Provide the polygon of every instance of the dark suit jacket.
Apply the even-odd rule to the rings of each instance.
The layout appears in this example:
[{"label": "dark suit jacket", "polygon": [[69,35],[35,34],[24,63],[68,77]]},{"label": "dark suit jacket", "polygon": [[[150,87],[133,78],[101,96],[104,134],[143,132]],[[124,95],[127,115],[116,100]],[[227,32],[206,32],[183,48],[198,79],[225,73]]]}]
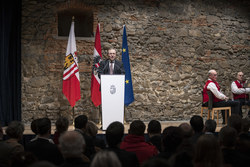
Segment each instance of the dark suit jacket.
[{"label": "dark suit jacket", "polygon": [[85,141],[86,145],[85,149],[84,154],[85,155],[91,160],[94,156],[96,152],[95,149],[94,142],[92,138],[86,134],[81,130],[76,128],[75,131],[81,134],[83,137]]},{"label": "dark suit jacket", "polygon": [[[104,60],[100,62],[100,65],[98,69],[98,75],[100,79],[100,75],[103,74],[109,74],[110,72],[109,63],[109,59],[105,60]],[[125,74],[125,69],[124,71],[123,63],[121,61],[115,60],[113,61],[115,61],[113,74]]]},{"label": "dark suit jacket", "polygon": [[40,160],[46,160],[56,165],[59,165],[63,163],[63,159],[62,155],[59,150],[57,146],[56,145],[51,143],[46,139],[42,138],[39,138],[35,140],[27,144],[27,145],[25,148],[26,151],[30,151],[30,152],[34,153],[35,156]]}]

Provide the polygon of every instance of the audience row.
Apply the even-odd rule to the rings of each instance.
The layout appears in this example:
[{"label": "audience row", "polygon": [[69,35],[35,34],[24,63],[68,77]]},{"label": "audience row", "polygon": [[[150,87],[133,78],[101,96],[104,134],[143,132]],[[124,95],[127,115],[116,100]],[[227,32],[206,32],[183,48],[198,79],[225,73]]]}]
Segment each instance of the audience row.
[{"label": "audience row", "polygon": [[128,134],[124,134],[124,125],[119,122],[114,122],[110,124],[106,130],[105,139],[97,137],[98,128],[94,122],[88,120],[87,115],[80,115],[74,119],[74,131],[68,131],[69,123],[68,119],[63,117],[59,118],[56,122],[56,130],[51,139],[51,121],[47,118],[42,118],[34,120],[31,124],[31,128],[35,135],[26,145],[19,144],[23,137],[24,125],[18,121],[11,122],[6,129],[7,140],[3,140],[3,131],[0,127],[0,167],[35,167],[44,166],[53,167],[57,166],[64,167],[137,167],[176,167],[180,166],[195,167],[242,167],[248,163],[250,155],[250,139],[249,130],[250,124],[247,118],[243,119],[237,115],[232,115],[228,120],[228,125],[221,128],[218,133],[215,132],[217,124],[214,120],[206,120],[205,123],[202,117],[195,115],[190,119],[189,123],[183,123],[178,126],[169,126],[162,130],[161,122],[155,120],[151,120],[148,125],[146,134],[146,125],[140,120],[132,121],[129,127]]}]

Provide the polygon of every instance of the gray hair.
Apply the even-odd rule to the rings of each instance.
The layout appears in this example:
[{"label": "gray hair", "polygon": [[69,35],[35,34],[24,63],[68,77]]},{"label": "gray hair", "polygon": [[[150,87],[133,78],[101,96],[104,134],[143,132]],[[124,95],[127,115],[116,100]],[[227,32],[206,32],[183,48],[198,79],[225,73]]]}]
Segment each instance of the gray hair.
[{"label": "gray hair", "polygon": [[11,138],[20,139],[22,136],[24,131],[24,127],[23,123],[22,123],[19,121],[12,121],[8,126],[5,132],[6,132],[7,135]]},{"label": "gray hair", "polygon": [[215,72],[217,72],[213,69],[211,69],[210,71],[209,69],[208,75],[210,75]]},{"label": "gray hair", "polygon": [[62,153],[64,157],[79,157],[82,153],[84,150],[85,145],[85,141],[83,137],[80,133],[73,131],[68,131],[64,133],[63,133],[61,137],[59,138],[60,148]]},{"label": "gray hair", "polygon": [[104,150],[106,151],[101,151],[97,153],[93,159],[91,164],[90,167],[121,167],[121,163],[117,156],[114,152],[110,151],[108,151]]}]

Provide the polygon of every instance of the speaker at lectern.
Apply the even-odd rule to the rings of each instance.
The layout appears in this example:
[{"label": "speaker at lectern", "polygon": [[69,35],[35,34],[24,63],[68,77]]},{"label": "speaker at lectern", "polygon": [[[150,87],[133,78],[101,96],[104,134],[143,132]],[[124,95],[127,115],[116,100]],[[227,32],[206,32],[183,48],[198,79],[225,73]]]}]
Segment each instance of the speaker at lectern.
[{"label": "speaker at lectern", "polygon": [[125,79],[125,75],[107,75],[103,74],[105,75],[101,75],[101,90],[102,110],[102,130],[106,130],[110,123],[117,121],[123,123],[124,119],[124,101]]}]

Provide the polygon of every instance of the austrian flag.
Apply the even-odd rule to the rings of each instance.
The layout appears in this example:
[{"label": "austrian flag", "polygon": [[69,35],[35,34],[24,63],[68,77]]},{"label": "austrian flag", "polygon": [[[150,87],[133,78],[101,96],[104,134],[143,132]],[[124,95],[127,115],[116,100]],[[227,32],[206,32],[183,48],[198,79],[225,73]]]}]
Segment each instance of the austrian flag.
[{"label": "austrian flag", "polygon": [[101,49],[100,33],[99,29],[99,25],[98,23],[96,30],[95,41],[95,45],[93,57],[94,62],[93,63],[92,73],[91,80],[91,99],[93,103],[96,107],[100,105],[101,103],[101,99],[100,84],[100,80],[98,76],[97,70],[99,66],[99,62],[100,62],[102,58]]},{"label": "austrian flag", "polygon": [[76,106],[75,105],[75,102],[79,100],[81,98],[80,91],[80,85],[79,72],[77,55],[76,46],[75,36],[74,29],[74,22],[72,22],[70,32],[68,41],[66,54],[64,66],[63,81],[63,94],[65,95],[69,102],[72,107]]}]

